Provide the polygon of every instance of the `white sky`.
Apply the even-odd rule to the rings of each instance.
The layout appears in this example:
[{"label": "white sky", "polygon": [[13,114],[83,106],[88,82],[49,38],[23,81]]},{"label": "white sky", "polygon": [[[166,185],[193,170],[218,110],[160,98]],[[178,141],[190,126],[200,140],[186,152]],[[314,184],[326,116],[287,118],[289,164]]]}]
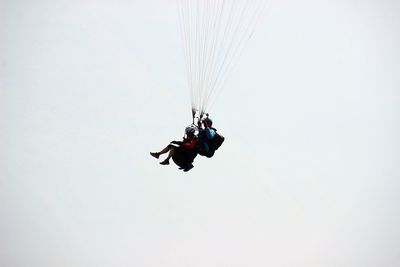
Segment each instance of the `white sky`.
[{"label": "white sky", "polygon": [[147,152],[160,149],[171,140],[181,138],[184,127],[191,121],[189,97],[186,87],[184,64],[174,1],[32,0],[0,0],[0,265],[9,267],[152,266],[302,266],[306,267],[333,266],[400,266],[400,105],[400,1],[391,0],[344,1],[291,0],[275,1],[270,13],[261,22],[229,83],[218,99],[212,113],[215,125],[227,140],[213,159],[196,158],[194,169],[187,173],[177,170],[176,166],[161,166]]}]

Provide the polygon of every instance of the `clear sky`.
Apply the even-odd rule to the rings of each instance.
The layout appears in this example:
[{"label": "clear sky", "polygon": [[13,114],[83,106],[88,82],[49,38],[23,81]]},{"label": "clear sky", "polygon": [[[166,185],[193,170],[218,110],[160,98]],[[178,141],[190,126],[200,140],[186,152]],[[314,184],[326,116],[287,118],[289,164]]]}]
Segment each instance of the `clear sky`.
[{"label": "clear sky", "polygon": [[133,1],[77,0],[0,0],[0,266],[15,267],[152,266],[174,267],[202,266],[266,266],[333,267],[400,266],[400,2],[393,0],[333,0],[275,1],[269,13],[264,16],[232,76],[210,112],[216,127],[227,140],[212,159],[197,157],[194,169],[187,173],[180,172],[175,165],[162,166],[147,153],[163,148],[171,140],[181,138],[185,127],[192,121],[175,2],[164,0]]}]

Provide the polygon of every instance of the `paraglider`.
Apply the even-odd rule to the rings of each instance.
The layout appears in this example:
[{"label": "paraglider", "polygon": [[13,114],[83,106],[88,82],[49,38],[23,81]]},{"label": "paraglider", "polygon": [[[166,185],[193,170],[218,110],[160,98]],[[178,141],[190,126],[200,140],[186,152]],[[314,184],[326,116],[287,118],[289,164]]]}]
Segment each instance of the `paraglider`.
[{"label": "paraglider", "polygon": [[200,127],[199,126],[199,131],[197,145],[198,153],[203,156],[210,158],[214,155],[215,151],[221,146],[224,141],[224,137],[221,135],[217,133],[217,129],[213,128],[212,125],[212,120],[208,117],[208,113],[207,116],[202,122],[204,128]]},{"label": "paraglider", "polygon": [[[186,172],[194,167],[192,163],[198,154],[209,158],[213,156],[216,150],[221,146],[224,141],[224,137],[216,133],[216,128],[211,128],[212,120],[208,118],[208,113],[207,118],[199,122],[197,126],[193,124],[185,128],[185,134],[182,141],[171,141],[165,148],[158,152],[150,152],[150,155],[158,159],[162,155],[168,153],[168,157],[159,163],[162,165],[169,165],[171,158],[180,169]],[[205,125],[203,129],[201,125]]]},{"label": "paraglider", "polygon": [[159,152],[151,152],[152,156],[157,158],[164,153],[169,153],[166,159],[160,163],[164,165],[169,164],[170,157],[182,170],[187,171],[193,168],[193,161],[197,154],[210,158],[224,141],[224,137],[218,133],[216,129],[212,127],[212,122],[207,113],[211,108],[217,95],[225,83],[236,64],[246,45],[251,38],[255,28],[269,0],[177,0],[181,38],[186,67],[187,81],[190,97],[192,120],[192,125],[186,129],[183,141],[173,141],[165,148]]},{"label": "paraglider", "polygon": [[164,154],[169,152],[168,157],[159,164],[164,165],[169,165],[169,160],[172,158],[176,165],[181,169],[186,172],[190,170],[190,169],[194,167],[192,163],[194,159],[198,153],[195,148],[197,141],[197,137],[195,134],[196,129],[192,126],[188,126],[185,130],[185,135],[182,141],[172,141],[169,145],[159,152],[150,152],[150,155],[158,159],[160,155]]}]

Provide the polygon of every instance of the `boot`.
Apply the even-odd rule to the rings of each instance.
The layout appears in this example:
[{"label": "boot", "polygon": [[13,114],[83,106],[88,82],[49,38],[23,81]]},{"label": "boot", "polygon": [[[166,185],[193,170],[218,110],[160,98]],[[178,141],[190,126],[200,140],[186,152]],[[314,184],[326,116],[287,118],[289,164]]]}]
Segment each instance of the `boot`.
[{"label": "boot", "polygon": [[191,163],[190,165],[189,165],[185,168],[182,170],[185,172],[187,172],[194,167]]},{"label": "boot", "polygon": [[165,159],[167,160],[165,160],[159,163],[162,165],[169,165],[169,160]]},{"label": "boot", "polygon": [[150,152],[150,155],[158,159],[160,155],[158,152]]}]

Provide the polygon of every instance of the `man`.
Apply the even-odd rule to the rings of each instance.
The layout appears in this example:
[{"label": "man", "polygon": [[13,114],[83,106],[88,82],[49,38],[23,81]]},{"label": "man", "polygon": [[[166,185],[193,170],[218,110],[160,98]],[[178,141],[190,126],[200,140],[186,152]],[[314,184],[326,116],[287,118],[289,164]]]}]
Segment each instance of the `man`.
[{"label": "man", "polygon": [[212,157],[217,149],[221,146],[224,141],[224,137],[218,134],[216,129],[212,127],[213,122],[208,116],[202,121],[202,125],[205,127],[199,129],[199,135],[197,148],[200,155],[208,157]]}]

